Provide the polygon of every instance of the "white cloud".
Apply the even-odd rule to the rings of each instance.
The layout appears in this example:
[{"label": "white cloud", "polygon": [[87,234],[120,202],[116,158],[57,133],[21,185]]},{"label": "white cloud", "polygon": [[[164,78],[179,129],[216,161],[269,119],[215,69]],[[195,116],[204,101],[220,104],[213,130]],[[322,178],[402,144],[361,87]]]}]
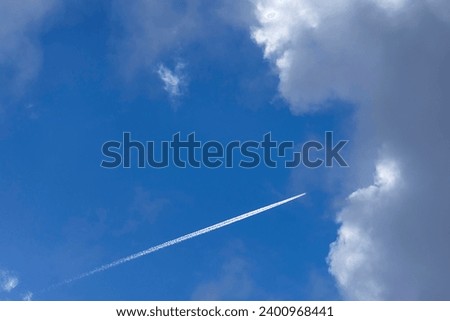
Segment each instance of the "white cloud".
[{"label": "white cloud", "polygon": [[[374,184],[357,190],[348,197],[348,204],[338,215],[338,220],[341,224],[336,242],[332,244],[328,260],[331,273],[335,276],[340,288],[345,290],[345,295],[351,298],[366,299],[382,299],[384,294],[383,284],[376,278],[386,269],[384,251],[377,234],[384,233],[377,228],[382,228],[382,225],[378,227],[373,224],[375,216],[383,216],[386,211],[384,204],[388,204],[392,189],[400,187],[400,170],[395,162],[383,160],[377,166]],[[384,216],[383,220],[389,219]]]},{"label": "white cloud", "polygon": [[181,63],[177,63],[173,71],[168,68],[162,64],[159,67],[157,72],[160,78],[164,85],[164,90],[168,93],[171,98],[174,98],[181,95],[184,91],[186,86],[186,77],[183,71],[185,67],[185,65]]},{"label": "white cloud", "polygon": [[169,57],[184,57],[184,52],[192,50],[192,45],[199,46],[206,44],[207,54],[213,54],[218,50],[222,56],[222,48],[216,40],[229,27],[236,29],[248,28],[248,24],[254,21],[253,16],[248,14],[252,7],[251,2],[219,0],[211,3],[197,0],[184,1],[172,0],[161,1],[157,0],[138,0],[125,2],[115,0],[112,11],[122,29],[116,41],[117,47],[117,59],[123,75],[128,80],[140,74],[153,73],[155,69],[164,83],[166,91],[173,97],[181,95],[187,83],[186,78],[182,73],[184,65],[179,62],[173,70],[165,65],[157,64],[162,61],[167,61]]},{"label": "white cloud", "polygon": [[28,292],[27,291],[23,297],[23,301],[31,301],[33,297],[33,293],[29,291]]},{"label": "white cloud", "polygon": [[172,1],[139,0],[130,2],[114,1],[113,11],[118,18],[120,25],[123,26],[123,36],[118,40],[119,46],[118,50],[123,74],[127,77],[131,77],[140,70],[154,70],[155,62],[167,56],[177,56],[177,51],[185,45],[200,37],[203,32],[201,25],[204,20],[200,15],[199,11],[200,5],[198,1],[189,1],[183,4],[178,1]]},{"label": "white cloud", "polygon": [[[376,0],[368,1],[345,0],[337,1],[314,0],[292,1],[255,0],[255,10],[259,23],[252,28],[252,38],[264,48],[265,57],[273,62],[279,74],[279,90],[295,114],[310,112],[327,105],[328,99],[343,99],[356,104],[356,132],[352,141],[356,153],[350,168],[364,181],[373,173],[368,169],[377,164],[375,181],[364,189],[359,181],[351,182],[355,189],[338,215],[340,225],[338,238],[331,248],[329,258],[330,270],[335,277],[344,297],[352,299],[450,299],[450,257],[446,248],[450,241],[450,199],[447,194],[450,189],[450,166],[450,136],[448,129],[450,92],[448,88],[450,80],[450,2],[441,0],[413,1]],[[381,161],[374,164],[376,157]]]},{"label": "white cloud", "polygon": [[19,279],[12,273],[8,271],[4,270],[0,270],[0,289],[6,292],[9,292],[16,288],[19,283]]}]

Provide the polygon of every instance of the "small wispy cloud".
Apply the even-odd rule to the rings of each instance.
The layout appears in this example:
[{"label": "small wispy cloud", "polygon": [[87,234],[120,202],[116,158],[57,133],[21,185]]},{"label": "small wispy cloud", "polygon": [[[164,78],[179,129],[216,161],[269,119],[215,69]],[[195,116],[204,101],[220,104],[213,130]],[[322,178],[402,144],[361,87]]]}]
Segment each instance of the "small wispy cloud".
[{"label": "small wispy cloud", "polygon": [[11,272],[4,270],[0,270],[0,287],[2,291],[9,292],[15,288],[16,288],[19,283],[19,279]]},{"label": "small wispy cloud", "polygon": [[25,0],[23,1],[0,1],[0,21],[2,21],[2,27],[0,30],[0,66],[1,74],[11,72],[11,77],[8,81],[14,91],[21,94],[25,89],[28,82],[37,76],[42,62],[42,54],[38,39],[39,32],[50,19],[48,18],[59,9],[61,4],[53,0],[45,0],[39,1]]},{"label": "small wispy cloud", "polygon": [[24,300],[22,301],[31,301],[33,296],[33,293],[29,291],[25,293],[22,299]]},{"label": "small wispy cloud", "polygon": [[176,97],[180,96],[186,91],[187,81],[186,76],[184,72],[185,64],[180,62],[176,64],[175,69],[171,70],[163,64],[159,65],[157,72],[160,78],[164,85],[164,89],[169,95],[172,99]]},{"label": "small wispy cloud", "polygon": [[170,204],[169,199],[165,198],[157,197],[152,192],[140,187],[135,188],[134,197],[131,203],[128,213],[128,217],[123,225],[116,233],[117,235],[121,235],[136,231],[140,227],[154,223],[162,211]]},{"label": "small wispy cloud", "polygon": [[[209,275],[205,274],[203,280],[195,287],[191,297],[192,300],[208,301],[227,300],[247,300],[256,298],[261,299],[264,294],[256,283],[253,276],[255,267],[249,255],[249,251],[244,242],[237,239],[229,241],[228,245],[218,253],[217,257],[221,257],[221,261],[217,267],[210,270],[211,271],[215,270],[219,273]],[[215,260],[211,260],[211,264],[219,261]]]},{"label": "small wispy cloud", "polygon": [[256,290],[254,282],[252,278],[251,267],[247,260],[241,257],[237,256],[226,259],[228,260],[222,266],[220,275],[206,282],[199,284],[192,295],[192,300],[210,300],[214,301],[219,300],[244,300],[249,298],[254,295]]}]

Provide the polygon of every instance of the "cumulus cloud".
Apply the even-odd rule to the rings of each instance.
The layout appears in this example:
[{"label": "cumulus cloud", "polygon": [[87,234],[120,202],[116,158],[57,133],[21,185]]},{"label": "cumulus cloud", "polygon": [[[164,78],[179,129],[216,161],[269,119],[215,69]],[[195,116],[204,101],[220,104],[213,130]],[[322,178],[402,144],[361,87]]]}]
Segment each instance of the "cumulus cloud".
[{"label": "cumulus cloud", "polygon": [[338,99],[354,102],[357,122],[353,144],[356,153],[351,167],[365,180],[374,173],[369,168],[375,168],[375,180],[370,186],[360,188],[361,182],[352,182],[355,189],[338,215],[340,226],[337,239],[331,247],[328,260],[330,269],[344,297],[352,299],[450,299],[450,258],[445,247],[450,243],[450,200],[447,195],[450,188],[450,166],[450,135],[447,130],[450,111],[448,107],[450,76],[450,2],[439,0],[409,1],[405,0],[382,0],[360,1],[352,0],[330,1],[318,0],[288,1],[262,0],[254,2],[258,22],[252,29],[252,37],[264,50],[264,56],[272,61],[279,75],[279,90],[294,114],[308,113],[328,105],[328,101]]},{"label": "cumulus cloud", "polygon": [[0,270],[0,289],[6,292],[9,292],[16,288],[19,283],[19,279],[11,272],[6,270]]},{"label": "cumulus cloud", "polygon": [[183,70],[184,70],[185,66],[183,63],[177,63],[174,69],[175,70],[171,70],[165,66],[163,64],[159,65],[158,71],[157,71],[160,78],[164,85],[164,89],[169,95],[172,99],[176,97],[181,95],[184,91],[187,84],[186,81],[186,77]]},{"label": "cumulus cloud", "polygon": [[57,3],[53,0],[42,0],[38,1],[30,0],[18,1],[10,0],[0,1],[0,19],[2,26],[0,30],[0,67],[4,76],[7,78],[7,83],[17,89],[26,85],[29,80],[35,77],[39,69],[41,61],[41,55],[37,38],[39,32],[49,14],[55,10]]},{"label": "cumulus cloud", "polygon": [[[373,222],[376,216],[382,216],[386,210],[385,206],[392,194],[392,190],[399,187],[401,176],[397,163],[382,160],[377,166],[374,184],[357,190],[348,197],[348,204],[338,215],[338,220],[341,224],[337,241],[332,244],[329,258],[330,270],[335,277],[340,287],[346,289],[348,297],[364,299],[381,299],[385,291],[377,278],[386,267],[385,262],[386,258],[379,242],[383,240],[377,236],[383,233],[383,224],[376,226]],[[389,220],[388,216],[377,220]]]}]

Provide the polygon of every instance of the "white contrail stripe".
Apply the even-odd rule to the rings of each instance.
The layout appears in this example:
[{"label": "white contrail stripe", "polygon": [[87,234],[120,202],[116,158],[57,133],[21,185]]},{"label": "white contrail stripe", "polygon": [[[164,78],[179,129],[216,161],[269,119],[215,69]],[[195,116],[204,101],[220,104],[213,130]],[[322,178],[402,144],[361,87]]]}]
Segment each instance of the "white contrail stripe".
[{"label": "white contrail stripe", "polygon": [[51,288],[70,283],[103,271],[122,264],[165,248],[198,236],[215,230],[226,226],[258,214],[291,201],[303,196],[307,193],[303,193],[289,198],[263,207],[240,215],[213,225],[163,243],[149,248],[131,255],[101,266],[90,271],[70,279],[64,281],[51,287]]}]

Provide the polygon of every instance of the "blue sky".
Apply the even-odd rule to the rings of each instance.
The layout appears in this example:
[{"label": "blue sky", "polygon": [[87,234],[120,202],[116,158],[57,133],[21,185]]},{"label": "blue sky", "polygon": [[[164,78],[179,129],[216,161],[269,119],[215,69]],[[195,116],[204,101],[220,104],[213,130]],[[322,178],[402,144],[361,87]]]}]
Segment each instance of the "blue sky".
[{"label": "blue sky", "polygon": [[[349,0],[333,5],[323,1],[320,7],[310,1],[288,2],[284,6],[270,1],[204,3],[200,1],[176,2],[138,1],[44,2],[2,2],[4,31],[0,33],[0,169],[0,219],[0,300],[18,300],[28,297],[38,300],[185,300],[196,299],[239,300],[448,299],[446,270],[450,261],[441,254],[448,239],[448,201],[444,194],[449,182],[442,179],[447,151],[435,151],[446,138],[445,86],[423,84],[448,84],[448,77],[436,70],[448,70],[447,45],[433,46],[448,35],[447,16],[440,16],[439,6],[448,7],[444,2],[423,2],[426,13],[402,1],[374,1],[362,7]],[[333,131],[336,139],[350,140],[343,153],[350,167],[292,168],[199,168],[100,168],[102,144],[109,140],[120,140],[126,130],[137,140],[168,140],[179,131],[184,137],[193,131],[200,141],[260,140],[269,131],[276,140],[290,140],[299,145],[311,139],[322,141],[325,131]],[[308,196],[260,215],[81,280],[42,292],[45,288],[119,258],[304,191]],[[431,186],[438,186],[442,194],[425,196],[420,204],[403,205],[423,194]],[[354,17],[365,11],[378,12],[367,25]],[[172,87],[163,81],[162,69],[180,81]],[[426,257],[437,260],[433,267],[413,268]],[[411,34],[425,38],[430,33],[434,38],[417,46]],[[421,124],[426,139],[422,141],[411,124]],[[395,61],[413,48],[420,48],[410,59]],[[414,238],[421,227],[426,227],[420,238]],[[412,215],[405,228],[405,213]],[[395,45],[396,36],[406,40]],[[417,18],[417,23],[411,25],[410,16]],[[336,27],[341,37],[332,34]],[[415,77],[403,74],[408,69]]]}]

